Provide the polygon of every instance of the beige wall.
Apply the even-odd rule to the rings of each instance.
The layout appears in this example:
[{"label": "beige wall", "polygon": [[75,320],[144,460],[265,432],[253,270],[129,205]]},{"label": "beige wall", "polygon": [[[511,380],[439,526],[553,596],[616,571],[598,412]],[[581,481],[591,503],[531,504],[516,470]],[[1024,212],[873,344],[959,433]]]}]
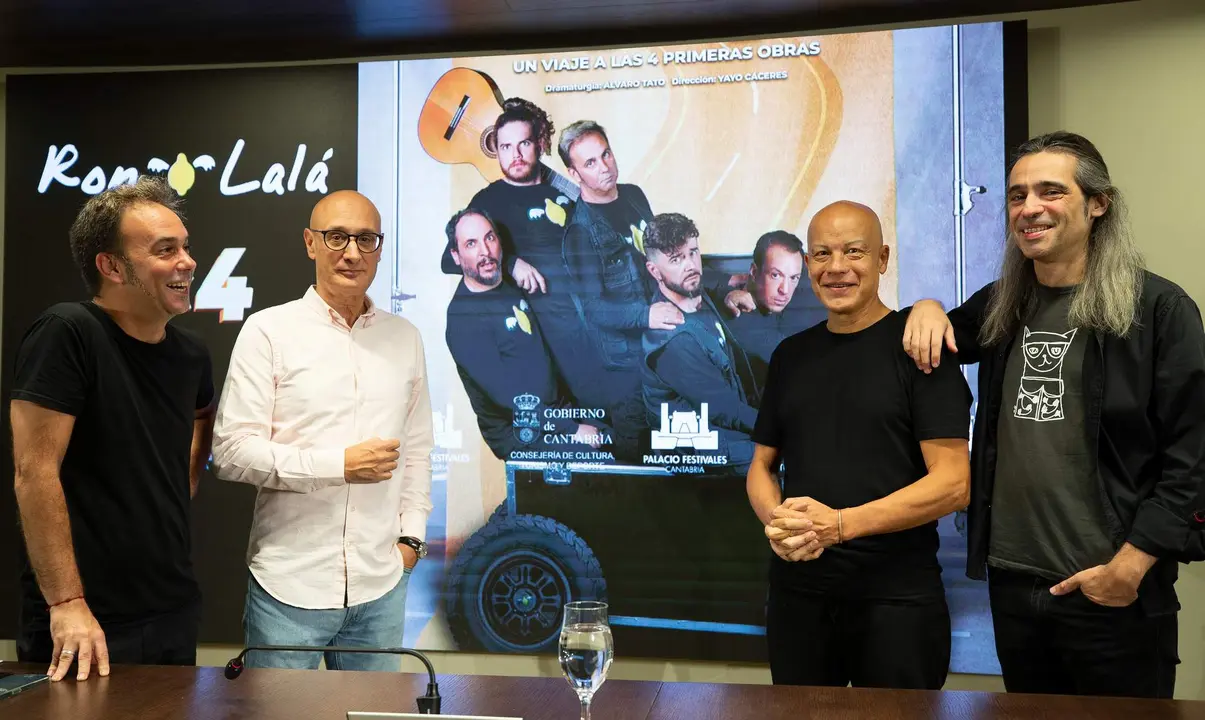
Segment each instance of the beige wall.
[{"label": "beige wall", "polygon": [[[1133,3],[1029,15],[1029,92],[1031,132],[1036,133],[1062,128],[1082,133],[1098,144],[1122,190],[1129,195],[1134,230],[1153,270],[1181,284],[1200,303],[1205,304],[1205,277],[1196,264],[1205,260],[1199,221],[1187,210],[1198,205],[1195,170],[1205,166],[1205,142],[1200,119],[1205,116],[1205,4],[1194,0],[1145,0]],[[1175,696],[1205,700],[1205,564],[1185,570],[1178,584],[1183,609],[1180,615],[1180,668]],[[612,677],[680,681],[769,682],[769,672],[762,666],[632,660],[620,657],[615,664]],[[521,675],[558,675],[560,670],[552,658],[435,653],[433,658],[440,672]],[[1002,690],[999,678],[951,675],[947,688]],[[0,74],[0,248],[3,241],[3,203],[4,83]],[[222,665],[237,649],[202,647],[198,660],[203,664]],[[0,658],[16,657],[12,642],[0,642]]]}]

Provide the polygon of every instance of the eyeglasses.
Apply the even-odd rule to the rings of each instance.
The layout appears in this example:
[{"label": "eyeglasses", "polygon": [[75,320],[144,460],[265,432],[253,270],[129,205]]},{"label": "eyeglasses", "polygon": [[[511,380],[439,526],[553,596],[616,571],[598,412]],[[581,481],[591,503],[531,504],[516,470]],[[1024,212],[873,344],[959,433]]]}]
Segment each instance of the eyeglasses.
[{"label": "eyeglasses", "polygon": [[361,253],[374,253],[380,249],[384,237],[382,233],[368,232],[353,234],[338,230],[318,230],[307,228],[312,232],[322,235],[324,244],[333,251],[343,251],[353,239]]}]

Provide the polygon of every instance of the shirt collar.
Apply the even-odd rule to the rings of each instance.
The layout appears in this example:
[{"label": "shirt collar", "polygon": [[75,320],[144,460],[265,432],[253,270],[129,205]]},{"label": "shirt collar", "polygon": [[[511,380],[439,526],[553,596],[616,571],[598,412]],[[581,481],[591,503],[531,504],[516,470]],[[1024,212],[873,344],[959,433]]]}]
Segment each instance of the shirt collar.
[{"label": "shirt collar", "polygon": [[[341,314],[329,305],[318,293],[314,284],[307,289],[303,299],[309,306],[318,312],[324,314],[332,321],[342,326],[347,327],[346,321]],[[375,319],[377,312],[377,307],[369,296],[365,295],[366,310],[357,321],[362,320],[365,326],[369,324]]]}]

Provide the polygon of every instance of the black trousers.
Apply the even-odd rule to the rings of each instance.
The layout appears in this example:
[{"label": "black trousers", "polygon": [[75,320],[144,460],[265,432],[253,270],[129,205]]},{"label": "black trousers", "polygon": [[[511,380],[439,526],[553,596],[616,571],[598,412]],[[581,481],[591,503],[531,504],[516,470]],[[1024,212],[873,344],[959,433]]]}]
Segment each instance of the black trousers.
[{"label": "black trousers", "polygon": [[[179,610],[156,616],[139,623],[102,624],[111,664],[181,665],[195,665],[198,633],[200,620],[200,600]],[[24,623],[19,631],[17,646],[19,661],[49,665],[54,648],[49,628],[43,623]],[[96,672],[96,657],[94,652],[91,667],[92,675]]]},{"label": "black trousers", "polygon": [[1056,582],[1034,575],[993,568],[989,568],[989,592],[998,656],[1006,689],[1010,692],[1160,698],[1172,698],[1178,659],[1177,617],[1175,612],[1149,617],[1136,602],[1122,609],[1096,605],[1078,590],[1066,596],[1054,596],[1048,591]]},{"label": "black trousers", "polygon": [[855,600],[787,592],[771,589],[767,604],[767,639],[773,684],[779,685],[845,686],[908,689],[942,689],[948,673],[951,651],[951,628],[949,612],[944,597],[922,604],[873,600]]}]

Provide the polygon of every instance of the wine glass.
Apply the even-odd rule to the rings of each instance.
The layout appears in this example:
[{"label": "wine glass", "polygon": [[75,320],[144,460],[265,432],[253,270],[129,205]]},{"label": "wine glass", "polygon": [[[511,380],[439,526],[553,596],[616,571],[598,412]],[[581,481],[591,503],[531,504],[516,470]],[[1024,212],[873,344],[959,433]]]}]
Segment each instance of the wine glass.
[{"label": "wine glass", "polygon": [[565,604],[559,649],[560,661],[563,673],[581,701],[581,720],[590,720],[590,704],[594,694],[604,682],[613,658],[613,642],[608,620],[608,604],[596,601],[576,601]]}]

